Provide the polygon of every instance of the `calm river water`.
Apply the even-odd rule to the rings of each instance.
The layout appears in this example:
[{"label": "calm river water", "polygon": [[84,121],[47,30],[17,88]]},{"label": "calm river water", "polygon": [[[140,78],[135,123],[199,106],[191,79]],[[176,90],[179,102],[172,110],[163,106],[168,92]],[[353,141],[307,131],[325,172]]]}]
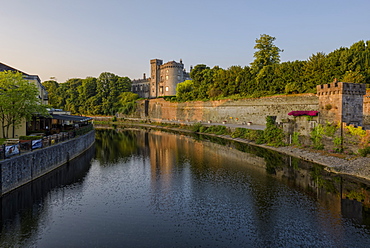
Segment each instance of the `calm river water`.
[{"label": "calm river water", "polygon": [[218,139],[161,132],[130,129],[114,130],[105,129],[96,131],[96,145],[83,156],[41,179],[1,198],[1,222],[0,247],[370,247],[370,189],[368,184],[333,175],[325,171],[322,167],[259,148]]}]

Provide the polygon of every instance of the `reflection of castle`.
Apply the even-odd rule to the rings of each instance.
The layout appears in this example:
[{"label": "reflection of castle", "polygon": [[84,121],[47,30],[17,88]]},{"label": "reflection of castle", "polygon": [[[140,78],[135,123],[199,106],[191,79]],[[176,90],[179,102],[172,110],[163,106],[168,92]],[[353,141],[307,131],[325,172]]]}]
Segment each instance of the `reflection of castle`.
[{"label": "reflection of castle", "polygon": [[151,67],[151,77],[147,79],[144,73],[143,79],[133,80],[132,83],[132,92],[138,94],[140,98],[154,98],[162,96],[171,96],[176,95],[176,90],[177,84],[189,79],[189,73],[185,72],[184,65],[180,59],[180,63],[173,61],[168,62],[164,64],[162,60],[158,59],[153,59],[150,61]]}]

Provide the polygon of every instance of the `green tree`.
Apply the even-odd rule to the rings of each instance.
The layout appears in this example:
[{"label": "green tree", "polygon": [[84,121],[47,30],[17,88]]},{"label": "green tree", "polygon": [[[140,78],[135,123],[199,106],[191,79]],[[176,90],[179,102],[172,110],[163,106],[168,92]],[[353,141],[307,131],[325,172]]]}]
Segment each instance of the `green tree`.
[{"label": "green tree", "polygon": [[266,34],[262,34],[259,39],[256,39],[256,44],[253,48],[258,50],[254,53],[255,60],[251,63],[251,67],[256,71],[259,71],[265,66],[276,64],[280,63],[280,52],[283,51],[273,44],[276,38]]},{"label": "green tree", "polygon": [[178,84],[177,83],[176,94],[176,100],[182,102],[195,100],[194,99],[193,93],[194,89],[193,81],[191,80],[187,80],[183,82]]},{"label": "green tree", "polygon": [[347,71],[343,77],[344,78],[340,81],[346,82],[353,83],[365,83],[366,81],[366,77],[361,73],[357,71]]},{"label": "green tree", "polygon": [[120,106],[119,111],[120,112],[124,114],[131,114],[136,108],[136,101],[139,97],[138,94],[137,94],[130,92],[122,92],[119,96],[119,102]]},{"label": "green tree", "polygon": [[[0,72],[0,120],[3,133],[3,138],[9,138],[9,131],[10,127],[17,128],[26,120],[30,120],[33,114],[49,115],[46,109],[46,106],[42,105],[39,96],[39,92],[35,84],[29,82],[23,78],[23,74],[19,72],[7,71]],[[14,137],[14,133],[13,131],[12,137]]]},{"label": "green tree", "polygon": [[48,80],[50,81],[44,81],[42,84],[46,89],[48,93],[48,99],[49,105],[50,105],[54,108],[60,108],[59,104],[61,101],[60,97],[62,97],[58,94],[58,90],[59,86],[58,82],[53,80]]},{"label": "green tree", "polygon": [[129,91],[131,87],[131,80],[127,77],[120,77],[112,73],[106,72],[102,72],[97,80],[97,96],[101,98],[102,106],[102,114],[109,115],[113,114],[117,112],[119,107],[118,100],[119,95],[123,92]]}]

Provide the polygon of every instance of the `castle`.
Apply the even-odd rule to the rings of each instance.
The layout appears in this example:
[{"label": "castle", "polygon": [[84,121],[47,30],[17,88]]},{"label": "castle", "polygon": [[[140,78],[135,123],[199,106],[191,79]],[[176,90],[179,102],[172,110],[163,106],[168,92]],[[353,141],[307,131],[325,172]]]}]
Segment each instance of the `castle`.
[{"label": "castle", "polygon": [[132,80],[131,92],[138,94],[140,98],[155,98],[165,96],[172,96],[176,95],[176,90],[177,84],[190,79],[189,73],[187,73],[181,59],[180,62],[171,61],[163,64],[163,60],[157,59],[150,60],[151,74],[151,78],[146,78],[146,74],[144,72],[143,79]]}]

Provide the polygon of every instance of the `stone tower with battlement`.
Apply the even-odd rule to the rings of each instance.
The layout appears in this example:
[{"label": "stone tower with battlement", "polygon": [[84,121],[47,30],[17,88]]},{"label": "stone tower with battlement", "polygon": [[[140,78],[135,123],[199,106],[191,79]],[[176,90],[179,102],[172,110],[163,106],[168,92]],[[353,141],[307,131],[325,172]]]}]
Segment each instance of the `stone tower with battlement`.
[{"label": "stone tower with battlement", "polygon": [[154,59],[150,61],[151,67],[150,92],[150,98],[154,98],[164,96],[172,96],[176,95],[176,90],[177,84],[182,82],[190,78],[188,73],[184,70],[184,65],[180,59],[180,62],[171,61],[164,64],[162,60],[158,59]]},{"label": "stone tower with battlement", "polygon": [[363,122],[363,97],[366,93],[366,88],[365,84],[360,84],[340,82],[334,82],[330,84],[318,85],[317,88],[317,95],[319,99],[319,103],[320,121],[323,125],[327,121],[333,123],[337,123],[344,122],[348,125],[352,124],[356,126],[362,126]]}]

